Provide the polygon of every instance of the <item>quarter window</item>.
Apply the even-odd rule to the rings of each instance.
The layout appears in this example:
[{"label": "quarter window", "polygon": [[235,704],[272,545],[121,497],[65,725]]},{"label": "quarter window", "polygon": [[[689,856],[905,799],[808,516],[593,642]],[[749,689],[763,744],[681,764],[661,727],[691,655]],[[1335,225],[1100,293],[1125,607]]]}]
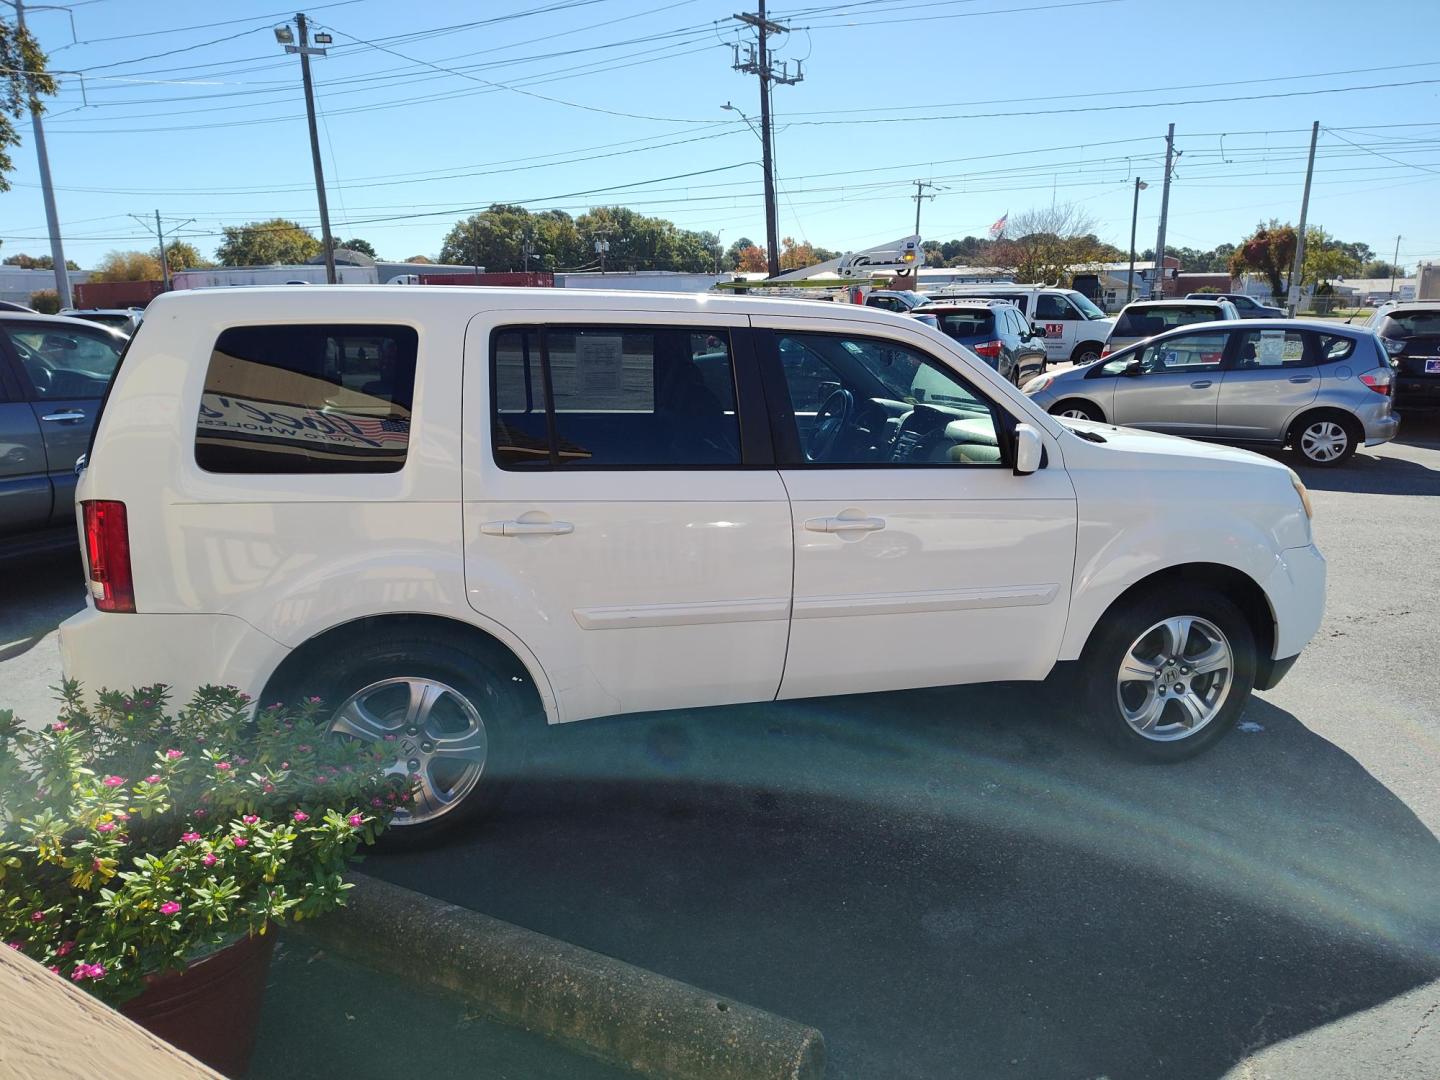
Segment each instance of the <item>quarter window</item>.
[{"label": "quarter window", "polygon": [[1319,349],[1320,363],[1332,363],[1351,358],[1354,353],[1356,345],[1355,339],[1339,335],[1321,334],[1319,338]]},{"label": "quarter window", "polygon": [[229,328],[221,334],[211,353],[197,425],[196,464],[215,473],[384,473],[402,469],[407,454],[418,345],[417,331],[405,326],[306,324]]},{"label": "quarter window", "polygon": [[1241,370],[1276,368],[1312,367],[1314,363],[1307,351],[1307,336],[1304,332],[1279,329],[1268,329],[1244,332],[1241,336],[1234,367]]},{"label": "quarter window", "polygon": [[84,329],[57,322],[52,324],[38,323],[23,326],[9,325],[5,330],[38,399],[94,399],[102,397],[118,362],[125,339],[104,331]]},{"label": "quarter window", "polygon": [[555,327],[505,327],[492,337],[492,442],[496,463],[507,469],[592,468],[662,468],[740,465],[741,455],[730,337],[723,328]]}]

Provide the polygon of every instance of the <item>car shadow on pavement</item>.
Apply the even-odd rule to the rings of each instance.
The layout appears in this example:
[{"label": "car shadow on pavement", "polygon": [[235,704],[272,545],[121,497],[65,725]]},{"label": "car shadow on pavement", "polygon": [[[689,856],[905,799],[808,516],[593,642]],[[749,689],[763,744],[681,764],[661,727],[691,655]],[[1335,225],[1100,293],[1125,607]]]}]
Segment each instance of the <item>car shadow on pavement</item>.
[{"label": "car shadow on pavement", "polygon": [[[0,663],[23,655],[67,618],[84,607],[85,597],[83,575],[77,550],[66,549],[61,551],[0,562]],[[64,588],[66,582],[73,583],[73,588]]]},{"label": "car shadow on pavement", "polygon": [[1350,757],[1286,712],[1255,698],[1238,730],[1202,758],[1164,768],[1121,759],[1066,720],[1067,701],[1052,687],[998,684],[616,718],[546,731],[530,780],[515,787],[499,819],[461,833],[446,847],[370,860],[367,872],[820,1027],[828,1042],[832,1077],[1216,1077],[1257,1049],[1381,1003],[1440,975],[1440,844],[1408,808]]},{"label": "car shadow on pavement", "polygon": [[1317,468],[1288,461],[1308,488],[1316,490],[1389,495],[1440,495],[1440,471],[1410,460],[1393,456],[1380,457],[1360,451],[1344,464],[1335,468]]}]

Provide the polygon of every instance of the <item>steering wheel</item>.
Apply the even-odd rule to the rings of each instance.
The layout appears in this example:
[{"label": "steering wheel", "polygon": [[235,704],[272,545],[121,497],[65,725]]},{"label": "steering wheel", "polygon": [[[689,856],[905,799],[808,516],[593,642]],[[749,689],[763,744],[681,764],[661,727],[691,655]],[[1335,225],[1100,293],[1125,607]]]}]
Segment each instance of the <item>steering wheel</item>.
[{"label": "steering wheel", "polygon": [[834,450],[840,435],[850,425],[855,413],[855,400],[852,392],[842,387],[832,392],[826,399],[817,413],[807,452],[808,459],[812,461],[825,461]]},{"label": "steering wheel", "polygon": [[51,389],[54,381],[54,365],[40,359],[36,358],[35,362],[24,365],[37,393],[43,396]]}]

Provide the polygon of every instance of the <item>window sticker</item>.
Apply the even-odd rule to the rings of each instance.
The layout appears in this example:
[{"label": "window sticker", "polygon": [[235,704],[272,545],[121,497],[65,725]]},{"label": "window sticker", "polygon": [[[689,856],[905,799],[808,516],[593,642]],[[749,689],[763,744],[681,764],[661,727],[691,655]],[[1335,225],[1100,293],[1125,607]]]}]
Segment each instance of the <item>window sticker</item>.
[{"label": "window sticker", "polygon": [[609,393],[618,393],[622,390],[623,338],[618,335],[594,336],[596,335],[577,335],[575,346],[576,352],[577,378],[580,393],[589,395]]},{"label": "window sticker", "polygon": [[1286,331],[1282,330],[1261,330],[1257,357],[1260,366],[1282,366],[1285,359]]}]

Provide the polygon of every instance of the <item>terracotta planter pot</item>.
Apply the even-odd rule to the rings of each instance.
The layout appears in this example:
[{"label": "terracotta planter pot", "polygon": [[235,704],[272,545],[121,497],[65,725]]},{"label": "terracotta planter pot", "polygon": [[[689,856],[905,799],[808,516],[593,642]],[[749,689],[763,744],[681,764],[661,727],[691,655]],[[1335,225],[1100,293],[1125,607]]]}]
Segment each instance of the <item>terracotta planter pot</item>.
[{"label": "terracotta planter pot", "polygon": [[249,937],[197,961],[182,971],[169,972],[148,978],[146,990],[122,1005],[119,1011],[154,1034],[230,1078],[243,1075],[248,1068],[257,1032],[262,998],[275,939],[274,931],[262,935]]}]

